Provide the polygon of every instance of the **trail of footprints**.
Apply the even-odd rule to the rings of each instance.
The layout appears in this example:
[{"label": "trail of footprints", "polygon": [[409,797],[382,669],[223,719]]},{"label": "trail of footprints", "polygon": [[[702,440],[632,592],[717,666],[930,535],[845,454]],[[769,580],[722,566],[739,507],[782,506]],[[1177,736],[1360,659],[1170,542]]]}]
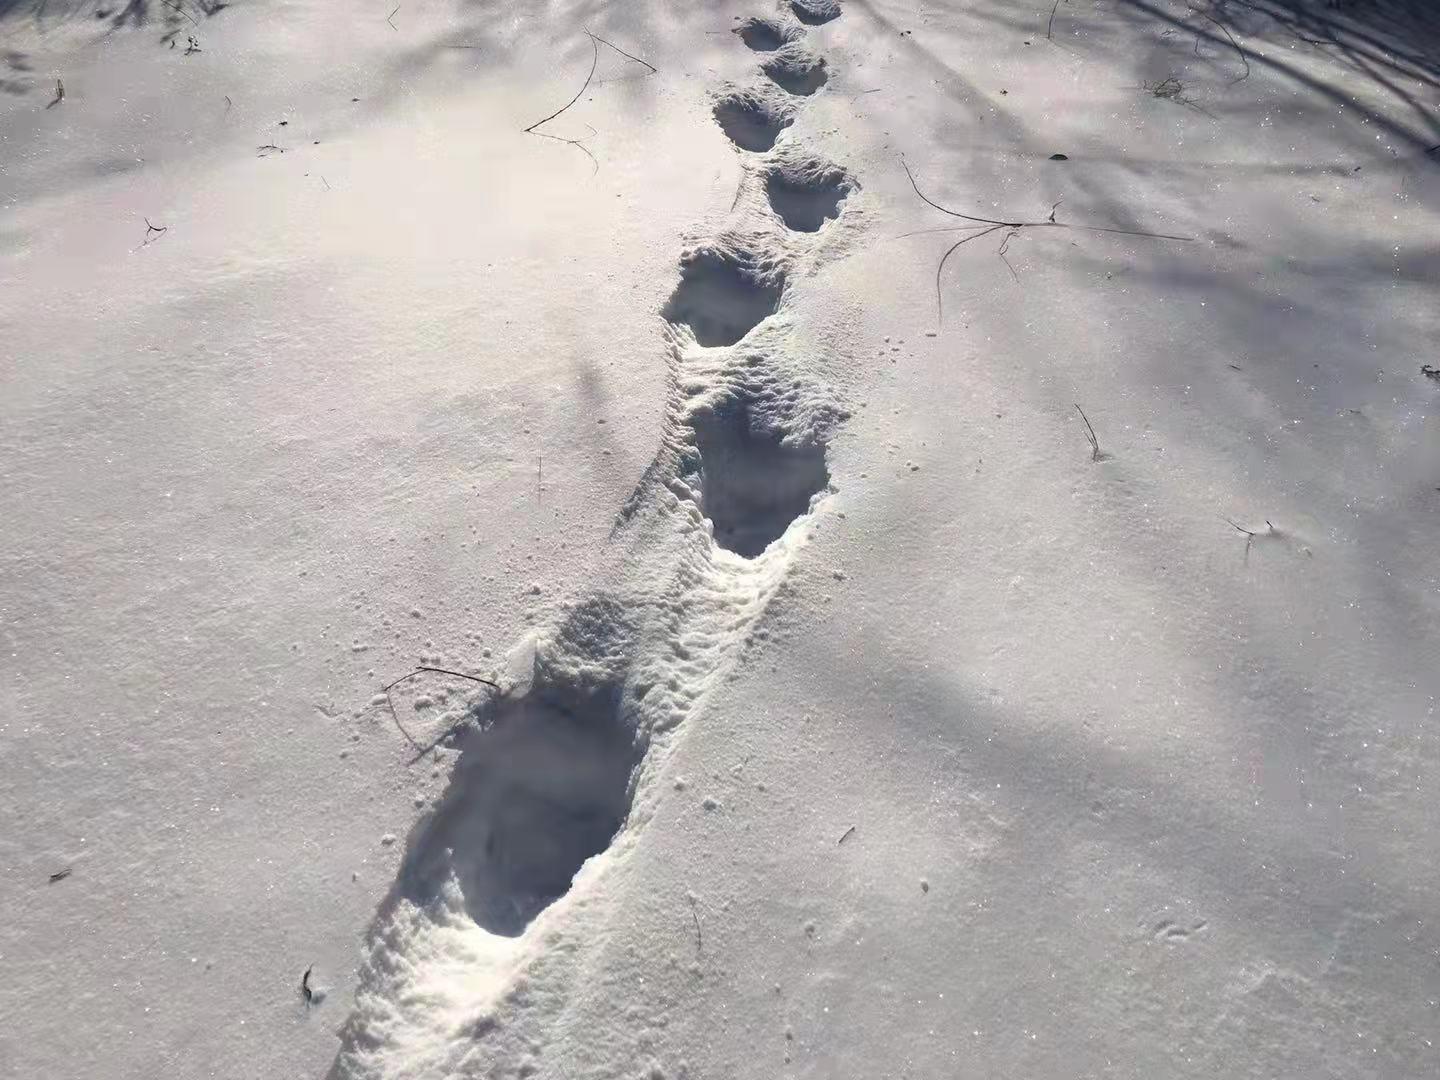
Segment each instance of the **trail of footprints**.
[{"label": "trail of footprints", "polygon": [[[447,928],[461,911],[495,939],[517,938],[571,887],[585,861],[636,831],[658,796],[643,780],[658,769],[666,734],[680,724],[748,642],[753,624],[783,585],[785,568],[803,540],[803,520],[830,485],[825,446],[847,414],[816,375],[826,358],[801,354],[785,310],[790,283],[813,271],[839,248],[826,244],[860,185],[843,167],[809,151],[788,132],[804,104],[828,80],[827,62],[805,45],[806,30],[841,14],[835,0],[791,0],[783,16],[746,18],[734,32],[759,59],[753,84],[721,87],[713,95],[713,117],[737,148],[743,173],[736,203],[719,234],[694,243],[680,258],[680,281],[662,310],[672,365],[671,400],[660,450],[611,537],[618,554],[609,586],[571,612],[553,634],[530,647],[501,695],[478,694],[455,725],[451,746],[460,751],[444,798],[412,831],[396,881],[374,922],[354,1013],[345,1030],[332,1077],[385,1077],[406,1072],[405,1047],[416,1045],[413,1029],[435,1025],[434,1012],[412,1005],[455,992],[416,951],[416,920]],[[474,1004],[488,1018],[494,1003]],[[503,1025],[485,1020],[487,1036]]]},{"label": "trail of footprints", "polygon": [[[674,325],[688,330],[700,348],[735,346],[778,310],[786,291],[793,245],[786,233],[815,233],[833,219],[857,184],[842,167],[781,138],[795,120],[800,100],[816,91],[827,79],[826,61],[803,45],[804,27],[784,19],[753,17],[743,21],[735,33],[754,52],[769,54],[759,67],[764,78],[749,86],[724,88],[714,96],[715,121],[741,152],[743,176],[736,207],[739,226],[682,257],[682,280],[662,313]],[[784,355],[783,343],[771,340],[767,354],[735,357],[727,369],[698,380],[686,380],[687,368],[705,367],[713,358],[693,355],[681,344],[676,353],[682,383],[703,388],[692,396],[701,399],[718,384],[739,384],[716,400],[703,400],[688,417],[691,453],[687,458],[696,503],[711,522],[717,544],[747,558],[759,557],[809,507],[811,498],[829,485],[822,431],[801,431],[759,397],[783,397],[786,371],[766,371],[767,362]],[[840,15],[834,0],[793,0],[789,7],[802,22],[818,24]],[[758,214],[744,202],[763,197],[780,231],[753,224]],[[805,396],[809,388],[793,387],[796,396]]]}]

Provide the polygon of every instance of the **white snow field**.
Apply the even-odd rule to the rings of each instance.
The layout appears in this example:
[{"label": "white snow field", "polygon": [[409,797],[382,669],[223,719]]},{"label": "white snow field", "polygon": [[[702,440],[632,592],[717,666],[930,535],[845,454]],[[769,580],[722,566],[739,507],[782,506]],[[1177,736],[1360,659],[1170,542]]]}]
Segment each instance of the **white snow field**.
[{"label": "white snow field", "polygon": [[877,1078],[1415,1080],[1440,1072],[1440,104],[1440,12],[1424,0],[772,0],[713,4],[650,0],[0,0],[0,1075],[28,1080],[348,1080]]}]

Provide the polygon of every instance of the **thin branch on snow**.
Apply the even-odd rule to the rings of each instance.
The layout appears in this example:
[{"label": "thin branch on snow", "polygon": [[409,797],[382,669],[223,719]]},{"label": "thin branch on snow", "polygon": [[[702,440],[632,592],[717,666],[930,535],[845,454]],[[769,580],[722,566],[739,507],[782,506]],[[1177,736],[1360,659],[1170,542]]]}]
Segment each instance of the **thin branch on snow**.
[{"label": "thin branch on snow", "polygon": [[147,246],[151,243],[156,241],[168,231],[169,226],[155,226],[146,218],[142,217],[147,227],[145,238],[141,246]]},{"label": "thin branch on snow", "polygon": [[[1193,242],[1193,237],[1137,230],[1063,223],[1054,220],[1059,201],[1053,205],[1047,219],[1040,221],[1006,220],[971,215],[952,210],[935,202],[920,189],[913,173],[902,154],[901,162],[914,191],[923,202],[944,214],[976,224],[972,226],[955,227],[955,231],[971,231],[970,235],[956,242],[942,256],[935,272],[935,285],[937,304],[937,320],[943,321],[943,297],[941,287],[941,278],[945,264],[960,246],[1002,229],[1010,229],[1015,234],[1024,229],[1057,228],[1185,242]],[[1012,236],[1004,239],[999,253],[1003,260]]]},{"label": "thin branch on snow", "polygon": [[561,115],[578,101],[588,87],[593,77],[598,61],[598,39],[590,35],[592,43],[592,66],[583,84],[577,92],[566,104],[544,118],[533,123],[524,129],[524,133],[537,134],[536,129]]},{"label": "thin branch on snow", "polygon": [[617,46],[605,39],[598,37],[586,29],[586,32],[593,40],[605,45],[626,58],[641,64],[649,69],[652,74],[658,73],[658,69],[647,61],[631,54],[621,49]]},{"label": "thin branch on snow", "polygon": [[1248,567],[1251,548],[1261,543],[1277,542],[1288,547],[1294,552],[1307,558],[1313,558],[1313,551],[1302,539],[1277,527],[1269,520],[1265,520],[1265,530],[1245,528],[1233,520],[1222,515],[1222,519],[1246,537],[1245,552],[1245,563]]},{"label": "thin branch on snow", "polygon": [[162,0],[162,3],[183,16],[198,28],[200,23],[181,7],[170,0]]},{"label": "thin branch on snow", "polygon": [[[1244,66],[1244,73],[1228,81],[1228,85],[1233,85],[1248,78],[1251,73],[1250,65],[1244,51],[1225,24],[1209,13],[1191,5],[1190,9],[1193,13],[1207,20],[1220,29],[1234,49]],[[1195,54],[1199,55],[1200,38],[1198,34],[1195,43]]]},{"label": "thin branch on snow", "polygon": [[1074,406],[1085,424],[1088,441],[1092,447],[1092,461],[1098,461],[1102,459],[1102,454],[1097,436],[1088,418],[1077,402]]},{"label": "thin branch on snow", "polygon": [[585,80],[578,92],[564,105],[553,113],[523,129],[524,133],[530,134],[575,146],[589,157],[596,173],[598,173],[598,162],[590,151],[583,144],[581,140],[564,138],[536,130],[543,125],[558,117],[576,103],[585,92],[593,79],[598,62],[598,39],[587,31],[592,43],[592,64]]},{"label": "thin branch on snow", "polygon": [[[1013,238],[1018,235],[1018,230],[1013,229],[1007,232],[1000,245],[997,253],[1006,266],[1015,282],[1019,284],[1019,278],[1017,273],[1007,257],[1008,245]],[[1052,211],[1052,221],[1053,219],[1053,209]]]},{"label": "thin branch on snow", "polygon": [[[538,130],[541,126],[558,117],[578,102],[592,83],[598,64],[599,46],[602,44],[628,59],[647,67],[650,75],[657,73],[658,69],[647,61],[626,51],[585,29],[585,33],[592,43],[592,64],[584,82],[577,93],[564,105],[553,113],[523,129],[524,133],[550,139],[577,147],[591,159],[594,173],[598,173],[598,161],[581,140],[552,135]],[[594,128],[588,124],[592,136],[596,133]]]},{"label": "thin branch on snow", "polygon": [[488,685],[498,692],[502,690],[499,684],[491,680],[446,669],[428,666],[419,666],[410,672],[386,685],[382,690],[396,727],[417,751],[417,760],[439,743],[433,743],[429,746],[423,746],[417,742],[399,720],[391,692],[393,688],[423,673],[433,673],[453,676]]},{"label": "thin branch on snow", "polygon": [[386,20],[393,30],[398,30],[398,29],[393,22],[393,16],[398,13],[401,8],[401,5],[397,4],[396,8],[388,15]]},{"label": "thin branch on snow", "polygon": [[1163,80],[1152,83],[1144,83],[1141,88],[1154,97],[1175,102],[1214,119],[1214,115],[1194,100],[1186,95],[1183,83],[1176,76],[1169,76]]}]

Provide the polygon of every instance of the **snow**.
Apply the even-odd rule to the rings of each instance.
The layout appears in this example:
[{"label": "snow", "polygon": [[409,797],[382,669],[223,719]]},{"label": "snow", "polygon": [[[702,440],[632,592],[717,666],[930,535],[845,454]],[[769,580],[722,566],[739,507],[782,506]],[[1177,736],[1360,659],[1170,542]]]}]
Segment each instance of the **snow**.
[{"label": "snow", "polygon": [[799,0],[777,5],[390,3],[259,0],[219,7],[75,2],[0,6],[0,621],[5,669],[0,707],[0,1076],[331,1076],[338,1080],[616,1076],[1417,1077],[1434,1073],[1440,990],[1436,483],[1437,230],[1440,208],[1434,16],[1398,3],[1063,1],[1059,4]]}]

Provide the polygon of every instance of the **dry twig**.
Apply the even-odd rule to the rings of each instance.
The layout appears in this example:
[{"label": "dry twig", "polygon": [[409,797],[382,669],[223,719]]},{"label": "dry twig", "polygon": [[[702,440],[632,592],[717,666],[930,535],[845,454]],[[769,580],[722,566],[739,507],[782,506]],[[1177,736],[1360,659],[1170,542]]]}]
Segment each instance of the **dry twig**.
[{"label": "dry twig", "polygon": [[[1244,51],[1225,24],[1207,12],[1195,7],[1191,6],[1191,12],[1207,20],[1220,29],[1234,49],[1244,66],[1244,73],[1228,81],[1228,85],[1233,85],[1248,78],[1251,72],[1250,65]],[[1195,55],[1199,55],[1200,38],[1197,34],[1195,45]]]},{"label": "dry twig", "polygon": [[1267,532],[1262,534],[1257,530],[1246,529],[1229,517],[1222,517],[1226,522],[1246,537],[1244,561],[1247,566],[1252,546],[1258,538],[1277,535],[1277,531],[1270,521],[1266,519]]},{"label": "dry twig", "polygon": [[[577,93],[564,105],[553,113],[523,129],[525,133],[551,139],[577,147],[590,158],[594,172],[598,174],[598,161],[585,145],[583,140],[561,137],[537,130],[538,128],[561,115],[578,102],[592,83],[598,65],[599,45],[603,44],[624,57],[648,68],[650,74],[655,74],[658,69],[647,61],[625,51],[607,40],[596,36],[586,28],[584,31],[592,44],[592,64],[584,82]],[[594,128],[587,124],[592,136],[596,133]]]},{"label": "dry twig", "polygon": [[[586,31],[592,42],[592,64],[585,80],[578,92],[564,105],[553,113],[523,129],[524,133],[530,134],[575,146],[589,157],[595,170],[598,174],[598,162],[581,140],[565,138],[535,130],[564,113],[579,100],[591,83],[598,63],[598,39]],[[595,129],[591,128],[593,135]]]},{"label": "dry twig", "polygon": [[621,49],[617,46],[605,39],[598,37],[586,29],[586,32],[593,40],[606,45],[613,50],[626,58],[646,66],[652,74],[658,73],[658,69],[647,61],[631,54]]},{"label": "dry twig", "polygon": [[[970,235],[956,242],[945,252],[936,268],[935,283],[937,302],[937,318],[943,321],[943,301],[941,289],[941,278],[945,264],[953,253],[962,245],[1006,228],[1016,234],[1025,229],[1056,228],[1186,242],[1193,242],[1193,237],[1144,231],[1056,222],[1055,214],[1060,202],[1054,204],[1047,219],[1040,221],[1006,220],[969,215],[952,210],[937,203],[922,192],[903,155],[901,161],[914,191],[923,202],[942,213],[974,224],[932,231],[968,231]],[[1008,249],[1009,236],[1002,242],[1000,254],[1002,258]]]},{"label": "dry twig", "polygon": [[1087,438],[1092,447],[1092,461],[1098,461],[1102,459],[1102,454],[1097,436],[1088,418],[1077,402],[1074,406],[1084,422],[1086,428]]},{"label": "dry twig", "polygon": [[149,222],[148,218],[142,218],[145,222],[147,229],[144,240],[141,246],[144,247],[157,240],[168,231],[168,226],[155,226]]},{"label": "dry twig", "polygon": [[165,5],[183,16],[198,28],[200,23],[181,7],[170,0],[161,0]]},{"label": "dry twig", "polygon": [[439,744],[439,740],[427,746],[421,746],[400,722],[391,694],[393,688],[423,673],[433,673],[453,676],[484,684],[493,688],[497,693],[501,691],[500,685],[491,680],[446,669],[428,666],[420,666],[382,688],[391,714],[396,726],[417,751],[415,761]]}]

